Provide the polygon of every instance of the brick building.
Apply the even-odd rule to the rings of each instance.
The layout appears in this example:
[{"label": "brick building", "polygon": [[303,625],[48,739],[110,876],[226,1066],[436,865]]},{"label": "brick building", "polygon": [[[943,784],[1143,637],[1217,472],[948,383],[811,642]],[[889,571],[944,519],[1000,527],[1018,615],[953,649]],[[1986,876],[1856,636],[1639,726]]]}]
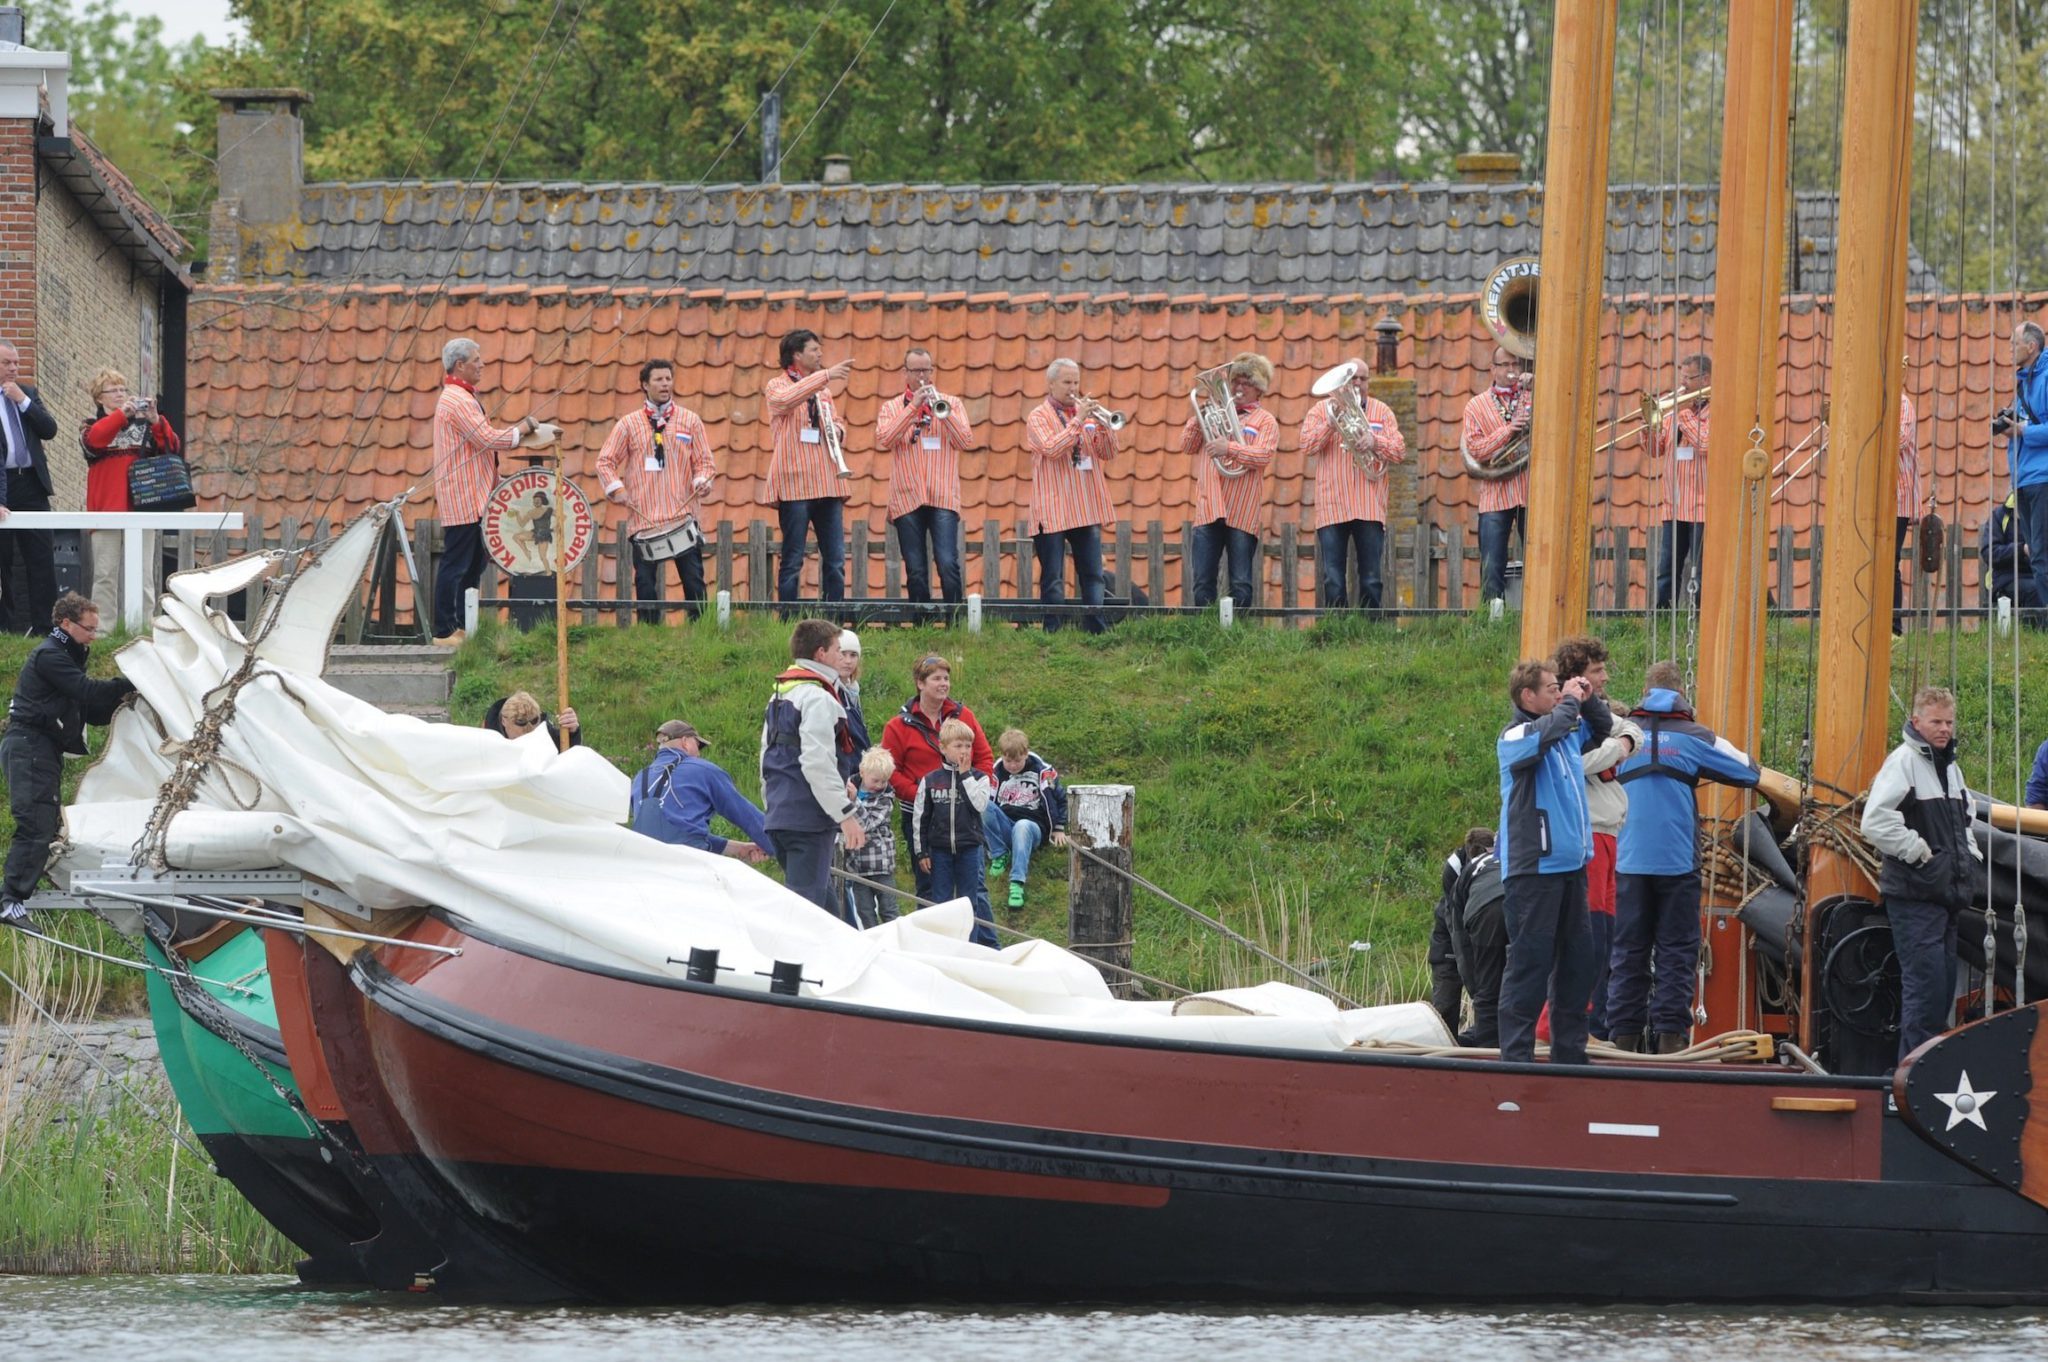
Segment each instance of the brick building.
[{"label": "brick building", "polygon": [[47,446],[57,510],[83,508],[85,469],[71,434],[93,410],[86,385],[102,366],[126,373],[137,392],[161,393],[163,410],[181,430],[185,423],[187,302],[192,283],[183,263],[190,246],[68,118],[69,57],[24,46],[21,10],[0,7],[0,334],[20,348],[26,373],[60,423],[60,437]]},{"label": "brick building", "polygon": [[[1484,387],[1490,346],[1475,295],[1501,259],[1539,250],[1544,195],[1498,158],[1472,158],[1465,183],[943,186],[853,183],[687,186],[557,183],[303,183],[297,91],[222,91],[222,179],[191,381],[201,493],[279,518],[336,517],[425,480],[440,343],[455,333],[476,335],[490,363],[485,399],[512,417],[536,408],[565,425],[571,476],[587,475],[609,421],[638,400],[633,369],[650,354],[678,361],[678,393],[706,419],[721,465],[707,514],[745,531],[774,513],[761,499],[768,450],[760,398],[779,334],[801,325],[821,333],[828,357],[856,360],[842,409],[851,426],[849,520],[860,544],[885,542],[886,469],[870,450],[875,409],[893,390],[904,348],[927,343],[988,445],[963,464],[963,521],[972,537],[1019,526],[1030,494],[1021,430],[1051,358],[1071,354],[1089,371],[1085,387],[1131,415],[1111,496],[1140,545],[1155,522],[1177,540],[1194,506],[1194,464],[1177,452],[1190,372],[1250,347],[1274,359],[1282,450],[1269,483],[1267,544],[1308,540],[1313,487],[1292,440],[1322,369],[1376,349],[1382,322],[1398,327],[1399,410],[1415,461],[1396,490],[1389,554],[1413,559],[1419,524],[1472,537],[1475,495],[1456,448],[1463,402]],[[1619,186],[1610,193],[1601,364],[1606,417],[1669,385],[1677,356],[1709,335],[1718,203],[1711,186]],[[1965,527],[1982,521],[2002,469],[1985,430],[1999,382],[1996,341],[2034,300],[1950,296],[1917,251],[1910,257],[1909,390],[1919,407],[1944,514]],[[1789,231],[1777,445],[1790,446],[1818,420],[1826,387],[1835,241],[1831,196],[1797,195]],[[1641,534],[1660,517],[1660,482],[1640,440],[1617,447],[1596,478],[1595,527]],[[1771,515],[1798,533],[1818,522],[1824,484],[1816,465],[1785,485]],[[1178,575],[1147,583],[1143,556],[1133,577],[1159,599],[1178,601]],[[1275,553],[1267,561],[1268,604],[1288,582]],[[970,538],[968,580],[986,582]],[[1292,573],[1304,605],[1311,576]]]}]

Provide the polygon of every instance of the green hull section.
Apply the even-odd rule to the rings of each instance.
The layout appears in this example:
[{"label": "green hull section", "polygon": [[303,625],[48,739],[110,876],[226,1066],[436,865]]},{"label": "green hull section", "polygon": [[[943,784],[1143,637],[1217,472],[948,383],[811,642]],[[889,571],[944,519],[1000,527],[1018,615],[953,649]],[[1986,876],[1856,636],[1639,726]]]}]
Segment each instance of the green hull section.
[{"label": "green hull section", "polygon": [[[195,1133],[265,1137],[318,1138],[277,1088],[298,1095],[288,1067],[265,1058],[260,1069],[246,1054],[182,1008],[167,979],[152,971],[147,980],[151,1017],[168,1078]],[[276,1048],[277,1016],[271,991],[263,942],[257,930],[247,928],[191,969],[206,994]],[[168,962],[152,940],[144,943],[150,963],[166,967]]]}]

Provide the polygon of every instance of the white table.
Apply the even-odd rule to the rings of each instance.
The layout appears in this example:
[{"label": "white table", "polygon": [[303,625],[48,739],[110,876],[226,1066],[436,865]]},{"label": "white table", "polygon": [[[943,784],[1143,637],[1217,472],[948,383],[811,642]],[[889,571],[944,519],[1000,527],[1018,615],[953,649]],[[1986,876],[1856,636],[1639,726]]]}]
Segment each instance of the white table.
[{"label": "white table", "polygon": [[0,533],[10,529],[45,529],[121,530],[123,541],[121,619],[133,632],[142,629],[148,619],[153,602],[143,599],[144,533],[153,530],[243,530],[245,521],[242,512],[192,511],[176,512],[12,512],[0,525]]}]

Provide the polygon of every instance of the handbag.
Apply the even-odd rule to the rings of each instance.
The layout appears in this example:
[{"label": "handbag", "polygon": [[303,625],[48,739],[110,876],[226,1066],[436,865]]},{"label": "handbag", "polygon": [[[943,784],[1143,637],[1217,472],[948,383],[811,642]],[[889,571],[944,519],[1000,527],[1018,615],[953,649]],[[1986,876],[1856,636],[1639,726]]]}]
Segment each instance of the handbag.
[{"label": "handbag", "polygon": [[133,511],[178,511],[190,509],[197,504],[188,464],[174,453],[138,457],[130,467],[128,475],[129,500]]}]

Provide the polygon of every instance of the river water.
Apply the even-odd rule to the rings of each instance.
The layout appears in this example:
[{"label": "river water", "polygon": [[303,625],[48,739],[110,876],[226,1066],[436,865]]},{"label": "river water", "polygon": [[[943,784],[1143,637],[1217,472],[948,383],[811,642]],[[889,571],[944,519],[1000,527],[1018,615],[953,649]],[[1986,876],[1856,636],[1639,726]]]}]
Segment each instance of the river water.
[{"label": "river water", "polygon": [[319,1359],[325,1362],[494,1362],[498,1359],[623,1359],[684,1354],[776,1362],[1135,1362],[1150,1358],[1201,1362],[1396,1362],[1401,1359],[1554,1362],[1613,1357],[1648,1362],[1735,1358],[1745,1362],[1878,1362],[1916,1353],[1950,1359],[2038,1359],[2048,1355],[2048,1312],[2007,1310],[1680,1309],[1095,1309],[515,1309],[451,1306],[420,1298],[311,1292],[282,1277],[108,1277],[100,1278],[0,1278],[0,1359],[113,1359],[134,1362]]}]

